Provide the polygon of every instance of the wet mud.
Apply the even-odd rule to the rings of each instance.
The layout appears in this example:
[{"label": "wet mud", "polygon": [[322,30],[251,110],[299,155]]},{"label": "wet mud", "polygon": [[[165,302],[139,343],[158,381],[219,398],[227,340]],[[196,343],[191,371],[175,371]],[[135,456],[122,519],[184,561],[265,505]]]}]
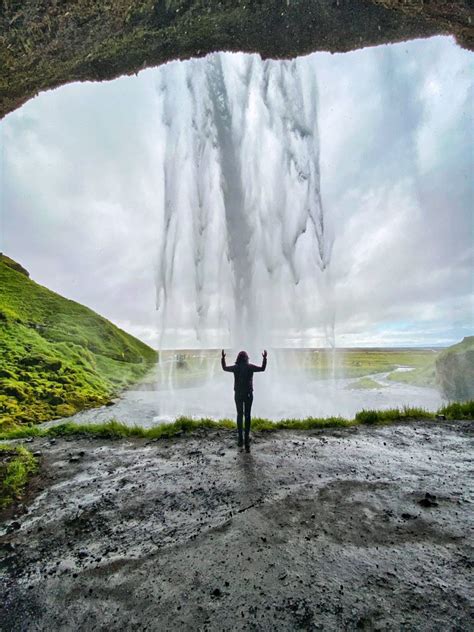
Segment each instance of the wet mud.
[{"label": "wet mud", "polygon": [[27,447],[40,453],[41,470],[24,504],[3,518],[0,528],[0,630],[160,630],[412,630],[441,631],[474,629],[474,603],[472,594],[474,422],[421,423],[372,428],[366,427],[298,433],[279,432],[254,435],[251,454],[238,451],[232,431],[202,431],[165,441],[107,441],[95,439],[33,439]]}]

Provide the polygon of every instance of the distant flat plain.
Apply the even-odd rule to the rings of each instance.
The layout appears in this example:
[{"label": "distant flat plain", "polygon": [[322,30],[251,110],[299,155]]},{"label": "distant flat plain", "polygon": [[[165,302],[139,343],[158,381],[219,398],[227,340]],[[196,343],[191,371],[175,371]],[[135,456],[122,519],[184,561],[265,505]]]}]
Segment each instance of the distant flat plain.
[{"label": "distant flat plain", "polygon": [[[385,378],[393,381],[420,386],[436,386],[435,371],[435,361],[442,348],[324,348],[276,349],[270,352],[269,360],[275,359],[278,366],[285,366],[293,372],[300,372],[308,378],[320,379],[329,379],[360,378],[371,375],[386,373]],[[220,350],[200,350],[185,349],[161,351],[157,373],[153,372],[144,383],[151,381],[155,384],[168,381],[171,371],[176,386],[184,386],[198,382],[218,368],[220,361]],[[227,352],[227,364],[233,363],[234,359],[232,353]],[[368,388],[366,383],[360,388]]]}]

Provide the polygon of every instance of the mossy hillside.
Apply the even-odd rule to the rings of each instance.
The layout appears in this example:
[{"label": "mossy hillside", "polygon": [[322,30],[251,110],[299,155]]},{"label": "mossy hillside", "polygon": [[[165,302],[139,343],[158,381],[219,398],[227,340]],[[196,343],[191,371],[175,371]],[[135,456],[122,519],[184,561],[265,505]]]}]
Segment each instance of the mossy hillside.
[{"label": "mossy hillside", "polygon": [[72,414],[84,408],[106,403],[114,393],[143,376],[156,360],[156,352],[140,341],[134,338],[91,310],[73,301],[66,299],[31,280],[2,257],[0,261],[0,424],[35,423]]}]

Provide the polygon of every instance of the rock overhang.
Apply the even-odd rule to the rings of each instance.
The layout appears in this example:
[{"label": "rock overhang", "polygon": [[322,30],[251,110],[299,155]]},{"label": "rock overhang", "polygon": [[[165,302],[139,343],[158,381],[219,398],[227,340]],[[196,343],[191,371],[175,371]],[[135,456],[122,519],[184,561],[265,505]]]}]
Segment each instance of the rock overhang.
[{"label": "rock overhang", "polygon": [[0,13],[0,118],[40,92],[72,81],[107,80],[126,74],[133,74],[146,67],[156,66],[171,60],[202,56],[219,50],[257,52],[263,57],[288,58],[316,51],[345,52],[364,47],[442,34],[454,36],[460,45],[470,50],[474,49],[471,2],[467,0],[448,2],[442,0],[143,0],[139,2],[91,0],[59,3],[42,0],[12,0],[4,3]]}]

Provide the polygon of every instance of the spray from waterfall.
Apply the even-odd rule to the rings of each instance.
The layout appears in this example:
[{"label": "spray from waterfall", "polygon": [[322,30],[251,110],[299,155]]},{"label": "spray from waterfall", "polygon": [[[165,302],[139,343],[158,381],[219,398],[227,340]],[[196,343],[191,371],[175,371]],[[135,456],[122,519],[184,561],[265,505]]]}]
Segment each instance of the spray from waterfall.
[{"label": "spray from waterfall", "polygon": [[[157,305],[162,348],[182,346],[178,338],[185,331],[190,345],[205,348],[226,346],[247,348],[251,351],[261,347],[295,346],[304,341],[307,330],[327,329],[327,306],[318,304],[323,298],[321,276],[330,261],[332,239],[328,236],[321,200],[320,185],[317,83],[314,68],[303,59],[291,61],[262,61],[259,56],[219,53],[202,59],[168,65],[160,72],[159,105],[164,137],[162,223],[159,238],[159,258],[157,278]],[[318,315],[325,314],[325,321],[317,322]]]}]

